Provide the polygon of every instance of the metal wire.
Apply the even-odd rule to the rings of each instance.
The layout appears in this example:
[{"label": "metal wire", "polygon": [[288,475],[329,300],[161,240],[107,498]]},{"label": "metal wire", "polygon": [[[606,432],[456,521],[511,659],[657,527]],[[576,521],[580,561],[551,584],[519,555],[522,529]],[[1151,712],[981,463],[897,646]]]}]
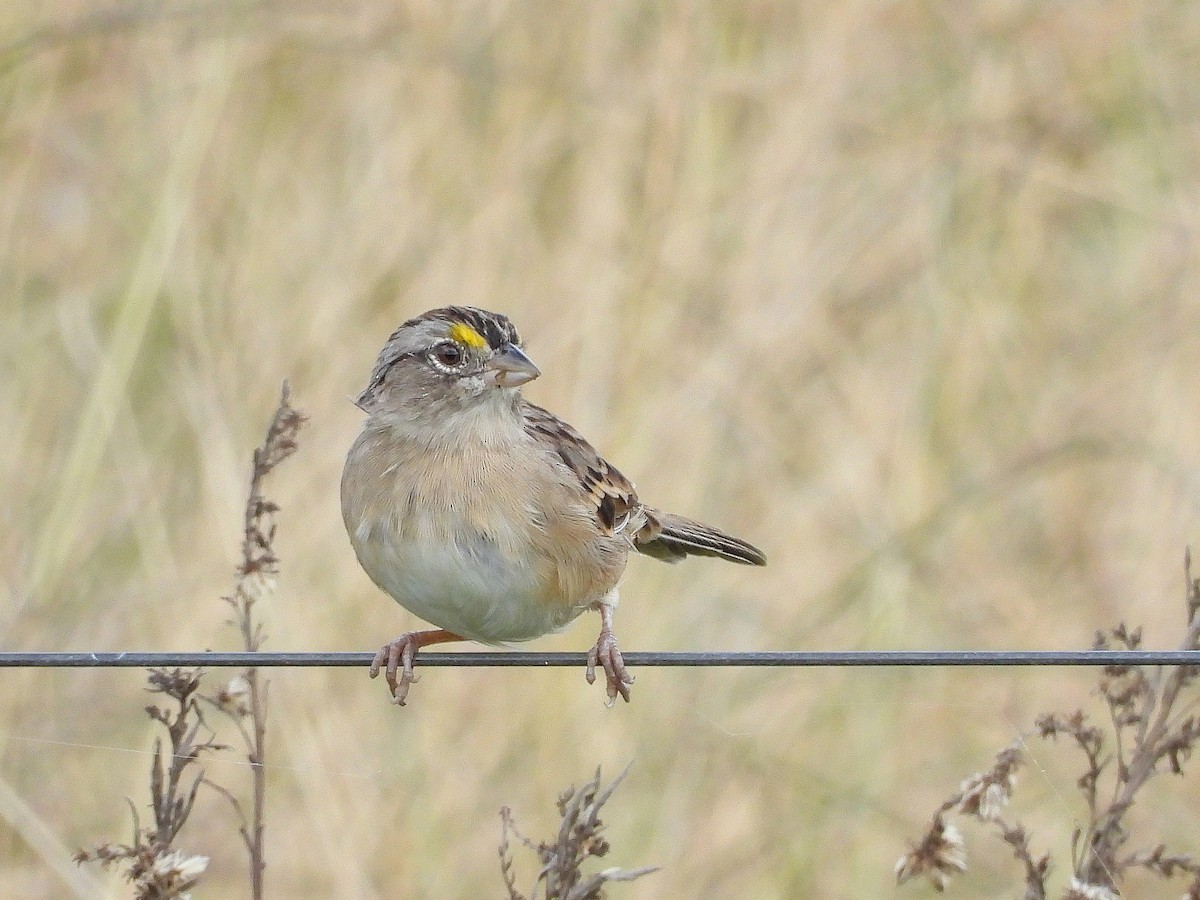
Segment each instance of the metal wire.
[{"label": "metal wire", "polygon": [[[1200,665],[1200,650],[1157,651],[1153,650],[1015,651],[946,650],[942,651],[757,651],[735,652],[628,652],[623,654],[627,666],[668,667],[930,667]],[[366,667],[374,657],[372,652],[0,652],[0,668],[132,668],[204,666],[211,667]],[[417,659],[420,667],[568,667],[585,665],[585,653],[571,652],[484,651],[480,652],[422,652]]]}]

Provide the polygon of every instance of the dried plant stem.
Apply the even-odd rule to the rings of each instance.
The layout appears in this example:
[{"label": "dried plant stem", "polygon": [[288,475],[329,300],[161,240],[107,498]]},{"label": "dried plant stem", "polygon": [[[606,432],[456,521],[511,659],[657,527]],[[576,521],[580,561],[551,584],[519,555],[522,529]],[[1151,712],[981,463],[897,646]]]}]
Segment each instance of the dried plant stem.
[{"label": "dried plant stem", "polygon": [[[149,691],[173,699],[174,708],[149,705],[145,711],[165,729],[170,750],[166,752],[162,738],[156,738],[150,774],[150,788],[154,827],[142,828],[133,803],[133,838],[129,844],[105,844],[77,854],[75,860],[122,868],[124,877],[134,886],[136,900],[184,900],[209,864],[207,857],[187,856],[174,844],[192,811],[201,785],[207,786],[228,802],[235,814],[248,856],[252,900],[264,899],[266,783],[265,770],[267,683],[251,665],[210,698],[200,691],[201,669],[150,669]],[[254,451],[250,489],[244,513],[242,551],[233,595],[223,598],[233,609],[245,652],[257,653],[264,643],[264,632],[255,615],[256,602],[272,591],[280,562],[273,549],[277,506],[262,495],[262,482],[268,473],[297,450],[296,436],[305,418],[290,405],[287,382],[263,444]],[[249,817],[235,793],[198,772],[187,780],[188,769],[206,753],[232,749],[218,743],[201,710],[201,701],[228,718],[237,727],[251,767],[253,802]]]},{"label": "dried plant stem", "polygon": [[[296,436],[304,420],[304,416],[291,406],[289,385],[284,382],[278,407],[269,426],[264,443],[254,451],[249,493],[244,514],[242,553],[234,595],[226,600],[233,606],[244,649],[249,652],[258,652],[265,638],[262,626],[255,617],[255,602],[273,588],[280,564],[273,548],[275,529],[274,516],[279,507],[264,496],[262,486],[266,475],[297,450]],[[242,735],[252,773],[253,806],[249,823],[243,821],[240,831],[248,853],[252,900],[263,900],[265,871],[266,759],[266,720],[268,683],[252,665],[244,671],[250,723],[249,729],[234,715]]]},{"label": "dried plant stem", "polygon": [[198,703],[201,672],[194,669],[156,670],[149,671],[149,691],[173,701],[173,708],[151,704],[146,709],[148,715],[165,729],[170,749],[166,751],[161,737],[156,737],[150,771],[151,809],[154,821],[153,827],[142,827],[135,805],[128,799],[133,821],[132,838],[129,844],[104,843],[89,851],[80,851],[75,858],[78,863],[97,862],[103,866],[122,868],[125,879],[133,885],[135,900],[169,900],[186,897],[208,865],[207,857],[189,856],[178,848],[176,841],[192,811],[200,786],[209,783],[202,771],[187,779],[188,769],[199,761],[205,753],[219,752],[229,748],[215,742]]},{"label": "dried plant stem", "polygon": [[[248,855],[253,900],[261,900],[264,896],[265,852],[266,773],[264,767],[266,743],[266,708],[265,695],[268,685],[265,679],[260,679],[257,666],[245,669],[243,675],[248,686],[249,714],[252,725],[249,731],[239,720],[238,725],[246,748],[248,761],[251,767],[253,799],[252,814],[249,822],[243,821],[240,830]],[[239,584],[236,606],[244,647],[247,651],[256,652],[262,644],[262,631],[253,614],[255,598],[247,595]],[[248,513],[253,502],[257,483],[252,486],[251,502],[247,504]],[[258,471],[256,451],[256,476]]]},{"label": "dried plant stem", "polygon": [[[1111,802],[1102,815],[1096,816],[1093,802],[1091,819],[1082,844],[1084,856],[1075,866],[1079,877],[1087,883],[1114,885],[1115,875],[1137,858],[1136,853],[1127,860],[1118,860],[1117,855],[1125,837],[1123,817],[1133,805],[1137,793],[1156,771],[1156,765],[1164,757],[1168,743],[1182,730],[1184,743],[1193,724],[1181,720],[1182,714],[1173,718],[1180,692],[1196,674],[1192,667],[1180,666],[1165,670],[1160,667],[1149,681],[1149,689],[1142,692],[1132,753],[1127,764],[1123,760],[1122,724],[1118,704],[1110,702],[1118,751],[1118,771]],[[1187,608],[1190,619],[1181,649],[1195,649],[1200,638],[1200,612],[1197,600],[1200,595],[1200,586],[1191,574],[1190,548],[1185,555],[1185,573]]]},{"label": "dried plant stem", "polygon": [[[1200,900],[1200,857],[1168,853],[1164,844],[1128,851],[1131,835],[1124,820],[1143,786],[1164,769],[1178,776],[1200,739],[1200,721],[1195,712],[1197,697],[1184,698],[1184,690],[1195,685],[1200,667],[1185,665],[1149,670],[1137,665],[1107,665],[1100,679],[1097,692],[1107,706],[1110,730],[1092,724],[1083,710],[1044,714],[1036,720],[1036,735],[1043,739],[1068,738],[1084,756],[1084,772],[1075,782],[1088,807],[1087,824],[1074,830],[1071,847],[1072,878],[1064,896],[1067,900],[1094,900],[1117,897],[1128,869],[1135,868],[1166,878],[1191,876],[1185,900]],[[995,828],[1025,867],[1025,900],[1045,899],[1050,853],[1035,860],[1024,825],[1001,818],[1000,813],[1009,800],[1023,756],[1024,739],[998,754],[993,769],[965,780],[959,790],[937,809],[925,835],[895,867],[899,882],[920,875],[928,878],[939,891],[944,888],[951,877],[966,870],[966,855],[960,832],[947,819],[952,814],[974,817]],[[1200,579],[1192,578],[1190,550],[1185,557],[1187,626],[1181,649],[1194,651],[1200,644]],[[1093,649],[1139,650],[1142,640],[1141,629],[1129,629],[1123,624],[1097,635]],[[1100,791],[1102,779],[1111,779],[1112,787],[1105,800]]]},{"label": "dried plant stem", "polygon": [[[628,767],[610,785],[601,788],[601,772],[598,767],[593,778],[578,789],[572,786],[560,795],[557,805],[561,821],[558,833],[553,841],[535,844],[518,831],[508,807],[501,808],[502,835],[499,851],[501,874],[509,900],[537,900],[540,894],[546,900],[601,900],[605,883],[632,881],[656,871],[654,866],[627,870],[611,867],[590,875],[582,873],[582,866],[588,859],[604,857],[611,848],[603,834],[605,827],[599,814],[629,771]],[[537,856],[541,865],[529,895],[518,892],[509,839],[510,833]]]},{"label": "dried plant stem", "polygon": [[261,695],[257,669],[248,669],[247,674],[251,697],[251,714],[254,724],[253,742],[250,746],[248,756],[253,775],[253,808],[252,829],[248,832],[244,825],[242,831],[249,856],[251,883],[251,894],[254,900],[264,900],[265,855],[264,850],[266,781],[263,763],[265,756],[265,706]]}]

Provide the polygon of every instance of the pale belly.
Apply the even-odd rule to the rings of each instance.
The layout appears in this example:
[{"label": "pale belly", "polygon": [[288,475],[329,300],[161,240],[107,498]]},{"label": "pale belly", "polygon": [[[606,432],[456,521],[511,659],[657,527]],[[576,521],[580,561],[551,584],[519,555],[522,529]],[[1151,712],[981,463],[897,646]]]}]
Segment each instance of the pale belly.
[{"label": "pale belly", "polygon": [[384,526],[372,534],[361,525],[352,536],[352,544],[365,571],[383,589],[407,609],[431,624],[485,644],[527,640],[561,629],[583,611],[587,605],[571,606],[548,596],[548,586],[539,575],[531,549],[513,552],[511,539],[506,553],[495,539],[466,528],[453,529],[457,537],[443,540],[409,521],[402,537],[398,530]]},{"label": "pale belly", "polygon": [[[615,603],[615,589],[624,569],[629,547],[621,538],[597,543],[592,508],[546,477],[547,462],[538,456],[541,451],[519,426],[512,436],[494,431],[465,439],[461,422],[455,445],[433,449],[404,440],[399,432],[366,428],[349,455],[342,483],[342,512],[350,539],[361,565],[374,582],[404,607],[434,625],[475,641],[498,643],[528,640],[560,629],[596,603]],[[488,453],[471,449],[485,443]]]}]

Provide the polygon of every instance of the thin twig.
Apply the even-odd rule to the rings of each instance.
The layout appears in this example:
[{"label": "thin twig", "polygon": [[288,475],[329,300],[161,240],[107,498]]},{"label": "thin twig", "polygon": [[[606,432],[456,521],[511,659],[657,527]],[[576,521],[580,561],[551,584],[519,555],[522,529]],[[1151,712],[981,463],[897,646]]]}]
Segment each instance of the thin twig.
[{"label": "thin twig", "polygon": [[[274,518],[280,508],[264,496],[263,483],[268,473],[298,450],[296,439],[305,417],[290,405],[290,385],[285,381],[282,387],[280,400],[262,445],[254,451],[248,497],[244,511],[242,553],[234,594],[227,600],[235,610],[236,620],[245,652],[257,654],[266,638],[263,628],[255,615],[256,602],[273,589],[279,570],[279,560],[272,547],[276,529]],[[260,677],[257,664],[251,664],[244,672],[251,729],[245,727],[237,709],[230,712],[243,737],[252,774],[253,801],[250,822],[242,825],[242,833],[248,851],[252,900],[263,900],[265,871],[266,759],[266,729],[268,682]]]}]

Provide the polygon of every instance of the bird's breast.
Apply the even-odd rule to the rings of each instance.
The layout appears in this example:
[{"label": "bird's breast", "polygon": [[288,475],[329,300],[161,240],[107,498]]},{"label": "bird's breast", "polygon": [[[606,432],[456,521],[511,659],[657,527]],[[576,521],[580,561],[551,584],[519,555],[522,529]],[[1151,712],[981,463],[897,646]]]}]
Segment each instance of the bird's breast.
[{"label": "bird's breast", "polygon": [[588,576],[589,558],[581,530],[561,527],[571,516],[540,483],[527,447],[509,453],[493,447],[486,453],[472,453],[457,449],[416,451],[394,442],[353,448],[343,478],[343,513],[352,544],[365,571],[383,589],[409,610],[435,625],[476,640],[495,643],[525,640],[560,629],[613,585],[621,572],[598,579]]}]

